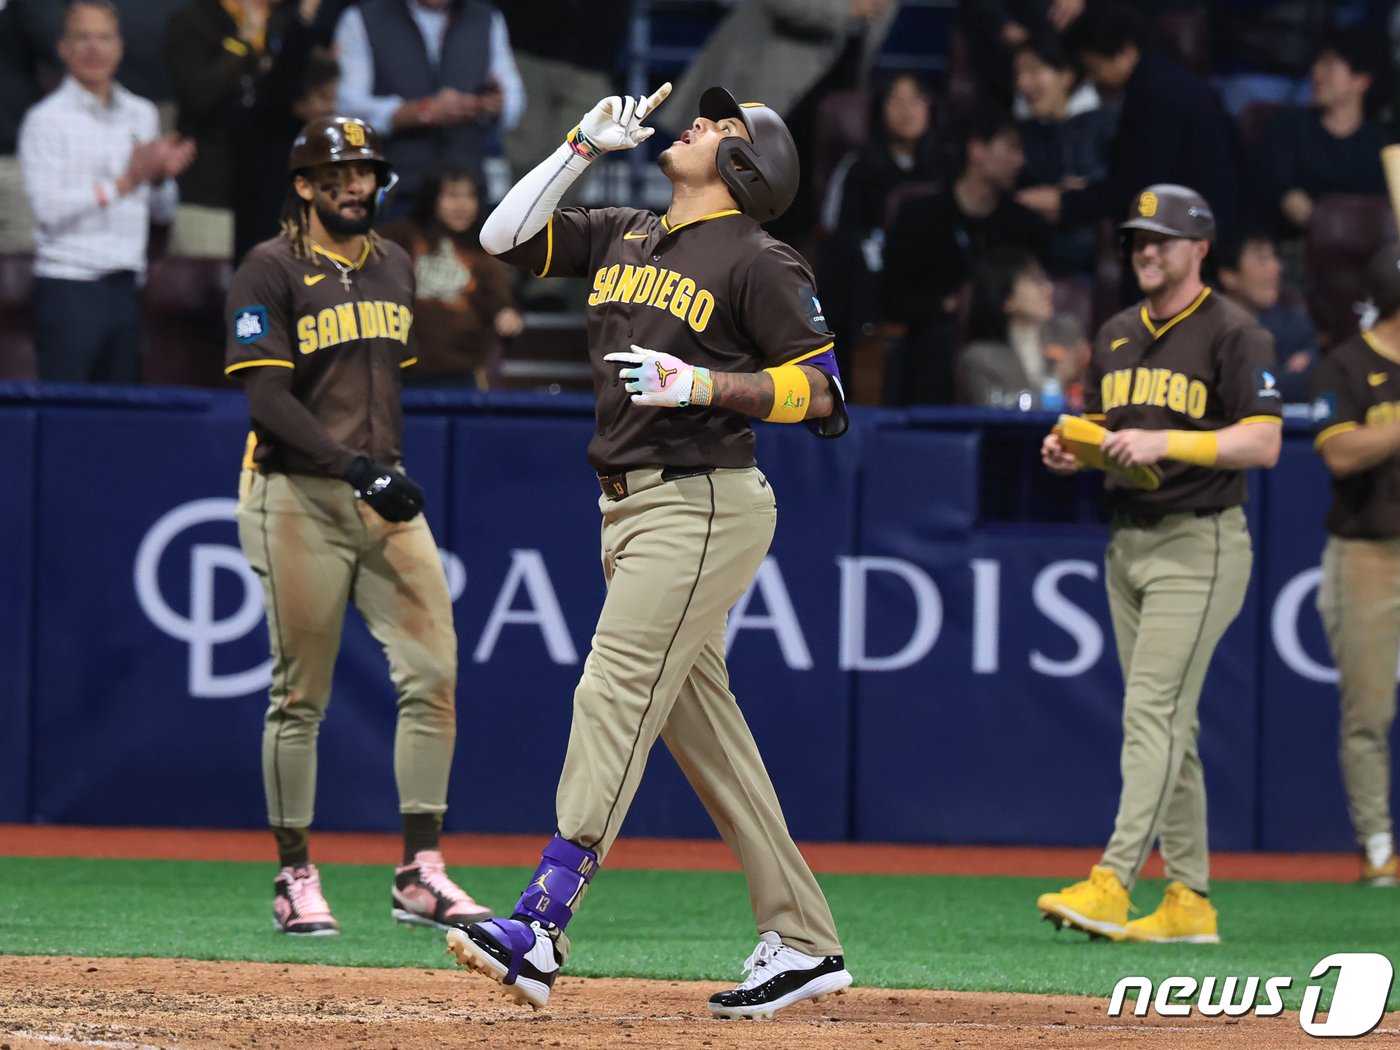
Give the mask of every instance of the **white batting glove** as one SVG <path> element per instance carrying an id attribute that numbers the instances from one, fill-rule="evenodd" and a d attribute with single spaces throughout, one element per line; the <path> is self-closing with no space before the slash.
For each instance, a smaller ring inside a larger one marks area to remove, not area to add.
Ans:
<path id="1" fill-rule="evenodd" d="M 653 407 L 679 408 L 708 406 L 713 399 L 713 378 L 710 369 L 694 367 L 671 355 L 647 349 L 633 344 L 630 352 L 614 352 L 606 355 L 603 360 L 632 366 L 620 369 L 619 374 L 634 403 Z"/>
<path id="2" fill-rule="evenodd" d="M 667 81 L 650 96 L 610 96 L 597 103 L 568 135 L 567 142 L 576 153 L 588 160 L 592 160 L 606 152 L 634 148 L 652 136 L 655 129 L 642 126 L 641 121 L 654 111 L 671 92 L 673 86 Z"/>

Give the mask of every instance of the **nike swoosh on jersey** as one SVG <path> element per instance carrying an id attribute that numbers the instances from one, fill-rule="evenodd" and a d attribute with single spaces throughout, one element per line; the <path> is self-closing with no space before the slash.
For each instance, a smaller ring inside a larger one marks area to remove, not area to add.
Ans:
<path id="1" fill-rule="evenodd" d="M 1375 387 L 1381 385 L 1386 382 L 1389 377 L 1387 372 L 1374 372 L 1367 375 L 1367 379 L 1370 386 Z"/>
<path id="2" fill-rule="evenodd" d="M 648 235 L 645 233 L 630 233 L 623 233 L 623 239 L 628 240 L 645 239 Z"/>
<path id="3" fill-rule="evenodd" d="M 318 274 L 316 275 L 304 275 L 303 279 L 306 286 L 313 286 L 317 283 L 325 278 L 326 274 Z"/>
<path id="4" fill-rule="evenodd" d="M 1130 337 L 1122 337 L 1112 341 L 1110 345 L 1110 351 L 1115 350 L 1121 346 L 1130 342 Z"/>

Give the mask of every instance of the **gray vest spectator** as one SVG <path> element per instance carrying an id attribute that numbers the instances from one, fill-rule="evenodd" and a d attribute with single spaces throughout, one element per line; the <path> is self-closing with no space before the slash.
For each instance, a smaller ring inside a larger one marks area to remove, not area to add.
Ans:
<path id="1" fill-rule="evenodd" d="M 448 3 L 438 52 L 431 48 L 410 7 L 411 0 L 368 0 L 346 13 L 336 37 L 342 43 L 347 20 L 359 15 L 369 45 L 370 95 L 397 100 L 393 117 L 387 122 L 380 113 L 375 125 L 390 131 L 386 147 L 401 181 L 400 200 L 406 203 L 416 192 L 428 170 L 438 163 L 449 162 L 465 166 L 484 182 L 483 164 L 494 114 L 476 103 L 451 113 L 439 113 L 433 108 L 446 88 L 474 101 L 500 95 L 502 84 L 494 83 L 492 53 L 494 22 L 500 16 L 493 6 L 476 0 Z M 356 76 L 356 56 L 342 46 L 342 101 L 358 112 L 347 90 Z"/>

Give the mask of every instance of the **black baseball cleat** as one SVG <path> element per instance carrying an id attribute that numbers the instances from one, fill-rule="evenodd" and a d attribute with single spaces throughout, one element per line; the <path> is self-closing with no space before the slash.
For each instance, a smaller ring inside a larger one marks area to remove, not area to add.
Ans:
<path id="1" fill-rule="evenodd" d="M 471 924 L 464 929 L 450 928 L 446 934 L 448 951 L 456 956 L 457 964 L 479 972 L 500 984 L 517 1002 L 538 1010 L 547 1004 L 554 980 L 562 963 L 554 941 L 538 921 L 527 923 L 513 918 L 491 920 Z"/>
<path id="2" fill-rule="evenodd" d="M 845 968 L 843 956 L 811 956 L 783 944 L 778 934 L 770 931 L 762 934 L 758 945 L 745 964 L 745 978 L 735 989 L 713 995 L 708 1003 L 711 1014 L 721 1018 L 771 1019 L 778 1010 L 804 1000 L 821 1001 L 831 995 L 841 995 L 852 983 L 852 977 Z"/>

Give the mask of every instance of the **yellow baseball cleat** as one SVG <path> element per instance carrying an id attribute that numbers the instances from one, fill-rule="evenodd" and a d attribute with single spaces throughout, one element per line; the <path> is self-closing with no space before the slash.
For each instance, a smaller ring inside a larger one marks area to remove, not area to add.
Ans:
<path id="1" fill-rule="evenodd" d="M 1161 905 L 1153 914 L 1126 924 L 1125 933 L 1127 940 L 1143 942 L 1213 944 L 1220 942 L 1217 923 L 1218 913 L 1208 900 L 1193 891 L 1179 880 L 1167 885 Z"/>
<path id="2" fill-rule="evenodd" d="M 1130 905 L 1128 890 L 1113 871 L 1105 867 L 1095 865 L 1088 879 L 1072 885 L 1056 893 L 1045 893 L 1038 898 L 1037 905 L 1044 917 L 1062 927 L 1079 929 L 1096 937 L 1104 937 L 1115 941 L 1123 939 Z"/>

